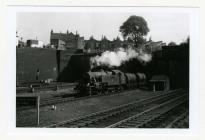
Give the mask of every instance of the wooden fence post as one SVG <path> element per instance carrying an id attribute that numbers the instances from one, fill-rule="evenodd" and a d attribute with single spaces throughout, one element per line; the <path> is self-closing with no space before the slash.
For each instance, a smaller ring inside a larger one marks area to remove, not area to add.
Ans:
<path id="1" fill-rule="evenodd" d="M 37 96 L 36 104 L 37 112 L 37 125 L 41 124 L 40 123 L 40 96 Z"/>

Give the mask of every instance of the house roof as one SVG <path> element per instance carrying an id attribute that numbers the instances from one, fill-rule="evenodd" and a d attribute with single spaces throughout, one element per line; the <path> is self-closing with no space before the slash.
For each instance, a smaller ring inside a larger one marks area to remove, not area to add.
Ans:
<path id="1" fill-rule="evenodd" d="M 75 38 L 77 36 L 72 33 L 67 34 L 63 33 L 52 33 L 51 35 L 51 39 L 60 39 L 64 41 L 71 40 Z"/>

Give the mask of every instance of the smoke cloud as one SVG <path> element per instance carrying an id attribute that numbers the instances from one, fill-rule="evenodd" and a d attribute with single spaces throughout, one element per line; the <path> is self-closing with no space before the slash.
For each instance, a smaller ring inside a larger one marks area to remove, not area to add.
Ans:
<path id="1" fill-rule="evenodd" d="M 120 48 L 116 51 L 106 51 L 101 54 L 101 56 L 96 56 L 91 58 L 91 65 L 97 66 L 101 66 L 102 65 L 110 67 L 117 66 L 117 67 L 126 62 L 134 58 L 137 58 L 140 62 L 145 63 L 150 62 L 152 58 L 151 54 L 149 54 L 143 51 L 142 49 L 136 50 L 132 48 L 124 49 L 125 48 Z"/>

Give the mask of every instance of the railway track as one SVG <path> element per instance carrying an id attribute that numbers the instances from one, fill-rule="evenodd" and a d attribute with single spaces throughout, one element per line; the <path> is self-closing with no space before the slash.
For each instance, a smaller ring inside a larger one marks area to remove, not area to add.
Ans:
<path id="1" fill-rule="evenodd" d="M 118 94 L 120 94 L 120 92 L 111 92 L 113 93 L 103 94 L 89 96 L 75 97 L 76 95 L 76 93 L 69 94 L 65 94 L 62 96 L 69 96 L 67 97 L 53 97 L 41 99 L 40 103 L 40 107 L 51 105 L 62 103 L 70 102 L 72 101 L 83 100 L 85 99 L 98 97 L 103 96 L 112 96 Z M 23 107 L 25 106 L 17 108 L 17 111 L 28 110 L 28 109 L 32 109 L 34 107 L 28 106 Z M 127 90 L 125 91 L 129 91 L 131 90 Z M 124 90 L 123 92 L 125 92 Z"/>
<path id="2" fill-rule="evenodd" d="M 100 128 L 109 126 L 112 124 L 116 123 L 116 122 L 124 119 L 134 115 L 134 114 L 142 112 L 147 109 L 158 104 L 165 102 L 171 98 L 178 97 L 180 93 L 181 94 L 186 94 L 186 91 L 180 90 L 174 90 L 176 91 L 171 91 L 166 93 L 162 93 L 157 95 L 156 96 L 144 99 L 134 102 L 128 104 L 122 105 L 106 110 L 84 116 L 77 118 L 61 122 L 47 126 L 44 127 L 69 127 L 73 128 L 86 127 L 100 127 Z"/>
<path id="3" fill-rule="evenodd" d="M 30 88 L 29 86 L 25 87 L 17 87 L 16 90 L 17 93 L 27 93 L 27 92 L 29 93 L 42 91 L 46 91 L 62 89 L 73 87 L 77 84 L 75 83 L 71 83 L 67 84 L 65 83 L 61 83 L 59 84 L 43 85 L 31 86 Z"/>
<path id="4" fill-rule="evenodd" d="M 85 99 L 98 97 L 105 96 L 113 96 L 117 94 L 119 94 L 125 92 L 131 91 L 134 89 L 128 89 L 130 90 L 125 90 L 121 91 L 113 92 L 105 94 L 101 94 L 89 96 L 76 97 L 76 93 L 68 94 L 67 95 L 69 97 L 53 97 L 41 99 L 40 103 L 40 107 L 51 105 L 63 103 L 74 101 L 81 100 L 85 100 Z M 27 106 L 29 107 L 25 107 L 17 108 L 18 112 L 19 111 L 30 109 L 32 109 L 32 107 Z M 156 94 L 162 93 L 160 92 L 156 92 Z M 65 95 L 67 94 L 63 94 Z"/>
<path id="5" fill-rule="evenodd" d="M 167 123 L 166 128 L 188 128 L 189 126 L 188 122 L 189 120 L 189 116 L 188 118 L 189 114 L 189 111 L 187 110 L 185 111 L 179 115 L 172 121 L 168 124 Z"/>
<path id="6" fill-rule="evenodd" d="M 109 126 L 107 127 L 110 128 L 128 128 L 132 127 L 137 128 L 154 128 L 162 122 L 162 119 L 165 119 L 167 115 L 168 116 L 171 111 L 176 111 L 177 107 L 179 107 L 184 104 L 188 101 L 188 99 L 186 95 L 181 95 L 183 96 L 177 97 L 175 98 L 163 103 L 146 110 L 140 113 L 130 117 L 121 121 L 116 123 Z"/>
<path id="7" fill-rule="evenodd" d="M 71 94 L 74 96 L 72 96 L 63 98 L 61 97 L 53 98 L 49 98 L 41 101 L 40 106 L 45 106 L 54 104 L 63 103 L 71 101 L 83 100 L 85 99 L 98 97 L 105 96 L 111 96 L 122 93 L 130 91 L 134 90 L 133 89 L 129 89 L 129 90 L 118 91 L 116 92 L 112 92 L 105 94 L 100 94 L 89 96 L 75 97 L 76 93 Z"/>

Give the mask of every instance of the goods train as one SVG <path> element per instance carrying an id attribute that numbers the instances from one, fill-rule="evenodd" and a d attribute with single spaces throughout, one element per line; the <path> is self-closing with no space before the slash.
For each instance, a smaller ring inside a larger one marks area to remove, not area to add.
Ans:
<path id="1" fill-rule="evenodd" d="M 88 72 L 83 75 L 83 77 L 78 83 L 75 89 L 76 89 L 78 93 L 88 95 L 100 94 L 104 94 L 115 91 L 119 91 L 127 89 L 138 88 L 139 88 L 146 84 L 146 75 L 143 73 L 125 73 L 119 70 L 111 70 L 109 71 L 101 70 L 99 71 L 92 72 L 90 71 Z"/>

